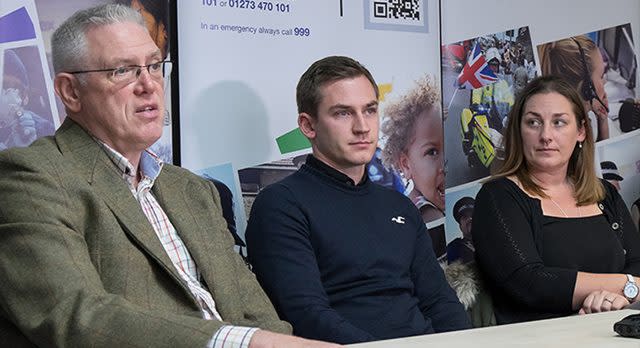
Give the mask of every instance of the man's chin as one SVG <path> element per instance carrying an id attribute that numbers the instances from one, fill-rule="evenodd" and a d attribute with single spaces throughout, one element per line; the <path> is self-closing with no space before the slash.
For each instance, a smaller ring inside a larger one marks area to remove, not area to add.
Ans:
<path id="1" fill-rule="evenodd" d="M 153 133 L 148 135 L 144 140 L 144 144 L 146 144 L 146 147 L 144 148 L 149 148 L 159 140 L 161 139 L 162 135 L 162 129 L 161 127 L 160 131 L 154 132 Z"/>
<path id="2" fill-rule="evenodd" d="M 354 161 L 354 164 L 362 165 L 366 165 L 370 163 L 373 157 L 373 153 L 371 156 L 363 156 Z"/>
<path id="3" fill-rule="evenodd" d="M 375 153 L 375 146 L 372 150 L 365 152 L 362 153 L 360 159 L 361 157 L 362 162 L 366 164 L 370 162 L 372 159 Z"/>

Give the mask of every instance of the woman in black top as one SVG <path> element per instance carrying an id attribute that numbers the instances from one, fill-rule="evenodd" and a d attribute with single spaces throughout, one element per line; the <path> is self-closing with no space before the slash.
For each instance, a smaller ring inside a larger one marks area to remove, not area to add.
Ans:
<path id="1" fill-rule="evenodd" d="M 505 137 L 506 156 L 502 167 L 490 182 L 485 183 L 476 197 L 473 225 L 476 258 L 491 290 L 497 322 L 507 323 L 563 316 L 578 312 L 587 313 L 620 309 L 637 299 L 640 270 L 640 237 L 621 198 L 613 186 L 595 176 L 594 161 L 594 142 L 589 122 L 582 102 L 574 88 L 558 77 L 547 76 L 535 79 L 521 92 L 512 109 Z"/>

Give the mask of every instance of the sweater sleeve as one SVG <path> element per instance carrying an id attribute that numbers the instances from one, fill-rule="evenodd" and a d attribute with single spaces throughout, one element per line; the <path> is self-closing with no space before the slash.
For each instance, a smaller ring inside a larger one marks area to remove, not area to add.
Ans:
<path id="1" fill-rule="evenodd" d="M 322 283 L 314 250 L 310 240 L 309 223 L 299 204 L 288 189 L 283 186 L 276 184 L 264 190 L 256 199 L 253 205 L 246 233 L 249 260 L 252 264 L 258 280 L 270 298 L 281 317 L 292 324 L 295 335 L 304 337 L 341 343 L 351 343 L 375 340 L 371 334 L 353 325 L 332 308 Z"/>
<path id="2" fill-rule="evenodd" d="M 612 207 L 619 219 L 619 225 L 622 244 L 625 251 L 625 266 L 621 273 L 627 273 L 636 276 L 640 276 L 640 235 L 622 198 L 616 189 L 607 182 L 603 180 L 604 185 L 607 189 L 608 193 L 612 199 Z"/>
<path id="3" fill-rule="evenodd" d="M 434 253 L 430 237 L 424 224 L 420 223 L 417 231 L 415 253 L 411 268 L 411 272 L 416 296 L 419 300 L 419 306 L 421 311 L 427 320 L 430 320 L 435 332 L 440 332 L 451 331 L 470 328 L 471 324 L 467 314 L 454 291 L 449 285 L 440 266 L 437 261 Z M 422 223 L 421 217 L 416 218 Z"/>
<path id="4" fill-rule="evenodd" d="M 512 301 L 530 309 L 555 313 L 572 311 L 572 298 L 577 275 L 576 270 L 545 266 L 536 246 L 535 220 L 542 217 L 535 213 L 534 201 L 507 179 L 504 178 L 484 184 L 477 195 L 473 217 L 472 230 L 477 259 L 480 268 L 493 286 L 508 296 Z"/>

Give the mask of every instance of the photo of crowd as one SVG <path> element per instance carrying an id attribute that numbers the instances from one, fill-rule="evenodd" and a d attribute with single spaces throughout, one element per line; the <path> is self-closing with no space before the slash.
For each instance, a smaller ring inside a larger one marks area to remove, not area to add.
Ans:
<path id="1" fill-rule="evenodd" d="M 537 73 L 528 26 L 449 44 L 442 46 L 443 90 L 443 104 L 446 108 L 447 116 L 444 123 L 447 172 L 446 187 L 452 187 L 488 176 L 502 157 L 502 134 L 515 96 Z"/>

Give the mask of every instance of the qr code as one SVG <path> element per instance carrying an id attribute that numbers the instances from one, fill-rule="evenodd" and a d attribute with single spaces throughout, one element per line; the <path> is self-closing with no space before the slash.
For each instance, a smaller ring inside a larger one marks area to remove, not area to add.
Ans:
<path id="1" fill-rule="evenodd" d="M 373 1 L 373 13 L 374 17 L 379 18 L 394 19 L 415 20 L 420 21 L 420 0 L 387 0 L 385 1 Z"/>
<path id="2" fill-rule="evenodd" d="M 435 1 L 433 0 L 366 0 L 364 3 L 364 25 L 365 29 L 375 30 L 403 31 L 429 33 L 429 28 L 427 19 L 429 8 L 428 1 Z M 432 8 L 437 5 L 431 2 Z"/>

